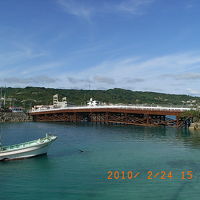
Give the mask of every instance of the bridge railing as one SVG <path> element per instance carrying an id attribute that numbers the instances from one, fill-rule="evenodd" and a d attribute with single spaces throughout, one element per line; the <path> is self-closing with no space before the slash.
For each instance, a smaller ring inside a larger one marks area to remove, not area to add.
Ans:
<path id="1" fill-rule="evenodd" d="M 53 108 L 49 108 L 43 107 L 35 109 L 36 108 L 31 108 L 33 109 L 29 111 L 30 113 L 39 112 L 51 111 L 66 110 L 73 110 L 89 109 L 87 110 L 94 109 L 107 109 L 105 108 L 121 109 L 138 110 L 149 110 L 154 111 L 152 110 L 161 111 L 173 111 L 182 112 L 187 111 L 193 109 L 191 108 L 181 107 L 175 106 L 177 107 L 173 107 L 167 106 L 169 107 L 157 106 L 152 106 L 134 105 L 98 105 L 96 106 L 77 106 L 71 107 Z"/>

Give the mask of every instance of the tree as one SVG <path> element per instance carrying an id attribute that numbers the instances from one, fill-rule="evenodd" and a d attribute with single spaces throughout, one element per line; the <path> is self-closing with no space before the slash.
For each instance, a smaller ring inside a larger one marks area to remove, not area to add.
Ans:
<path id="1" fill-rule="evenodd" d="M 186 111 L 181 114 L 181 117 L 186 118 L 193 118 L 193 122 L 199 122 L 200 120 L 200 110 L 198 109 L 194 110 L 192 110 Z"/>

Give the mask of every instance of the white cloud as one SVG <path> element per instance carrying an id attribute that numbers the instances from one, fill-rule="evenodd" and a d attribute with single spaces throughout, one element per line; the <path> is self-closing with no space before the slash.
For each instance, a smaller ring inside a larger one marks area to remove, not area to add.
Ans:
<path id="1" fill-rule="evenodd" d="M 94 8 L 90 6 L 86 5 L 83 2 L 85 1 L 69 0 L 57 0 L 58 4 L 63 7 L 63 8 L 66 12 L 70 14 L 78 17 L 82 17 L 88 20 L 92 14 Z"/>
<path id="2" fill-rule="evenodd" d="M 39 59 L 43 58 L 47 55 L 46 52 L 39 50 L 37 50 L 37 51 L 29 47 L 24 48 L 18 49 L 11 51 L 6 51 L 2 53 L 0 53 L 0 74 L 1 78 L 3 77 L 7 77 L 14 74 L 21 74 L 24 69 L 29 70 L 28 67 L 29 66 L 24 66 L 24 63 L 32 61 L 33 63 Z"/>
<path id="3" fill-rule="evenodd" d="M 131 57 L 123 59 L 113 60 L 108 60 L 101 63 L 99 65 L 88 68 L 76 73 L 77 74 L 70 73 L 70 77 L 78 79 L 82 79 L 89 76 L 88 80 L 95 80 L 91 82 L 93 88 L 102 88 L 100 87 L 109 88 L 116 87 L 127 88 L 131 88 L 135 90 L 141 90 L 146 91 L 148 86 L 148 91 L 165 91 L 169 93 L 187 93 L 186 89 L 188 85 L 195 90 L 196 90 L 198 86 L 196 81 L 200 81 L 200 73 L 194 70 L 200 63 L 200 53 L 194 52 L 194 53 L 191 52 L 187 53 L 173 54 L 147 59 L 139 57 Z M 81 87 L 81 83 L 76 83 L 76 87 Z M 195 83 L 191 80 L 196 80 Z M 61 78 L 61 76 L 60 79 L 65 80 Z"/>
<path id="4" fill-rule="evenodd" d="M 26 76 L 36 74 L 42 74 L 40 73 L 45 74 L 43 73 L 47 74 L 48 74 L 48 71 L 49 73 L 51 69 L 53 69 L 55 74 L 53 75 L 56 75 L 56 68 L 60 67 L 64 65 L 64 62 L 60 61 L 48 61 L 50 62 L 46 62 L 42 64 L 37 64 L 31 65 L 28 67 L 22 70 L 20 70 L 20 72 L 21 74 Z"/>
<path id="5" fill-rule="evenodd" d="M 43 51 L 37 51 L 37 52 L 32 49 L 28 47 L 25 48 L 12 51 L 0 53 L 0 69 L 4 67 L 12 64 L 16 64 L 22 61 L 36 58 L 46 56 L 46 53 Z"/>
<path id="6" fill-rule="evenodd" d="M 200 94 L 200 90 L 193 89 L 191 88 L 187 88 L 187 93 L 190 95 L 192 95 L 197 96 L 195 95 L 199 96 Z"/>
<path id="7" fill-rule="evenodd" d="M 144 14 L 144 7 L 146 7 L 154 2 L 154 0 L 129 0 L 127 1 L 122 1 L 120 4 L 116 5 L 116 10 L 123 12 L 125 12 L 131 14 Z"/>
<path id="8" fill-rule="evenodd" d="M 86 1 L 74 0 L 57 0 L 57 3 L 69 14 L 73 15 L 77 17 L 80 17 L 89 21 L 91 20 L 91 17 L 97 14 L 101 14 L 118 13 L 128 14 L 135 15 L 140 15 L 144 14 L 144 8 L 152 4 L 155 0 L 127 0 L 115 1 L 111 2 L 107 1 L 101 3 L 100 1 L 94 2 L 97 4 L 90 4 Z"/>
<path id="9" fill-rule="evenodd" d="M 43 64 L 30 66 L 26 69 L 24 68 L 20 70 L 18 69 L 4 69 L 8 76 L 1 76 L 1 80 L 13 86 L 15 83 L 23 85 L 38 84 L 48 87 L 50 83 L 54 87 L 61 88 L 79 88 L 86 89 L 90 86 L 92 89 L 101 88 L 115 88 L 113 87 L 125 88 L 146 91 L 144 90 L 152 91 L 174 93 L 181 93 L 186 94 L 199 95 L 198 90 L 198 86 L 200 83 L 200 73 L 198 67 L 200 63 L 200 52 L 190 52 L 186 53 L 179 53 L 150 58 L 138 57 L 133 56 L 127 58 L 111 59 L 105 60 L 97 65 L 82 69 L 82 71 L 67 70 L 67 64 L 63 61 L 59 61 L 47 62 Z M 10 76 L 16 73 L 24 78 L 20 78 L 16 76 Z M 38 74 L 44 77 L 38 78 Z M 7 79 L 3 79 L 4 77 L 8 77 Z"/>

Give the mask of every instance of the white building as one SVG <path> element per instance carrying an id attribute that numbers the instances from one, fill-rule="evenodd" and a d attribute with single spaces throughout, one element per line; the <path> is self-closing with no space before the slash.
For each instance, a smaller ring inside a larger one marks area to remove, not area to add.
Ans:
<path id="1" fill-rule="evenodd" d="M 90 99 L 87 103 L 88 106 L 95 106 L 99 105 L 99 102 L 95 100 L 94 101 L 91 97 Z"/>
<path id="2" fill-rule="evenodd" d="M 66 97 L 63 97 L 61 103 L 58 99 L 58 94 L 57 94 L 53 96 L 53 106 L 57 108 L 60 108 L 67 107 L 67 101 Z"/>

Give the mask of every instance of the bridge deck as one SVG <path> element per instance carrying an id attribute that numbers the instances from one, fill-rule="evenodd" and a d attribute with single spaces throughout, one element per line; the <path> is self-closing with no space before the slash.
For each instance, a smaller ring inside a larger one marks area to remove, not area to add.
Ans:
<path id="1" fill-rule="evenodd" d="M 174 115 L 176 116 L 185 111 L 187 111 L 191 109 L 191 108 L 171 107 L 164 107 L 158 106 L 154 107 L 150 106 L 80 106 L 78 107 L 67 107 L 63 108 L 45 109 L 39 109 L 30 111 L 30 114 L 33 115 L 43 114 L 54 113 L 73 112 L 116 112 L 135 113 L 152 114 L 156 114 L 170 115 Z"/>

